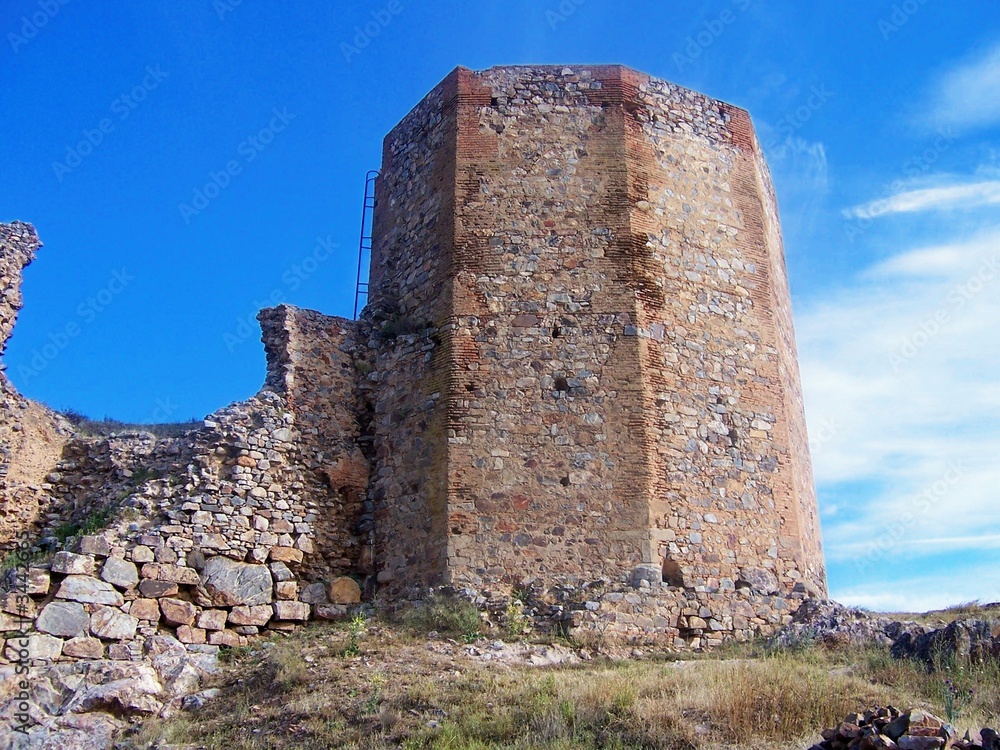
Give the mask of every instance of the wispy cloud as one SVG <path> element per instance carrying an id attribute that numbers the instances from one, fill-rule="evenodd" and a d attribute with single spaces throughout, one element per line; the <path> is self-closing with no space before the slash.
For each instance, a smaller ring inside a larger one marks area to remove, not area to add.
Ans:
<path id="1" fill-rule="evenodd" d="M 813 303 L 796 321 L 809 423 L 813 426 L 835 421 L 838 428 L 813 459 L 821 503 L 838 511 L 824 513 L 824 534 L 830 567 L 849 570 L 855 591 L 854 603 L 873 605 L 879 590 L 895 589 L 907 581 L 886 580 L 881 563 L 965 550 L 971 566 L 992 555 L 994 562 L 979 579 L 970 578 L 970 598 L 1000 590 L 996 540 L 1000 534 L 1000 430 L 1000 349 L 994 344 L 1000 325 L 1000 229 L 1000 225 L 982 234 L 943 245 L 905 250 L 858 275 L 849 285 Z M 966 578 L 969 570 L 953 570 L 953 578 Z M 857 567 L 864 559 L 877 564 Z M 844 590 L 833 594 L 846 600 Z"/>
<path id="2" fill-rule="evenodd" d="M 847 209 L 844 213 L 848 218 L 871 219 L 891 214 L 910 213 L 934 210 L 969 209 L 989 205 L 1000 204 L 1000 181 L 991 180 L 972 183 L 916 189 L 903 192 Z"/>
<path id="3" fill-rule="evenodd" d="M 822 142 L 811 142 L 796 136 L 790 136 L 781 141 L 776 141 L 767 148 L 768 160 L 774 170 L 781 170 L 788 178 L 793 179 L 805 189 L 825 191 L 828 187 L 828 163 L 825 147 Z"/>
<path id="4" fill-rule="evenodd" d="M 933 90 L 930 120 L 934 126 L 950 125 L 962 128 L 976 128 L 1000 123 L 1000 43 L 985 52 L 953 67 L 938 78 Z"/>
<path id="5" fill-rule="evenodd" d="M 1000 601 L 1000 586 L 995 573 L 995 562 L 973 564 L 966 570 L 961 572 L 945 571 L 939 574 L 919 575 L 904 581 L 894 582 L 891 586 L 881 582 L 855 584 L 834 592 L 835 599 L 843 603 L 885 612 L 921 612 L 944 609 L 949 606 L 977 600 L 985 602 Z"/>

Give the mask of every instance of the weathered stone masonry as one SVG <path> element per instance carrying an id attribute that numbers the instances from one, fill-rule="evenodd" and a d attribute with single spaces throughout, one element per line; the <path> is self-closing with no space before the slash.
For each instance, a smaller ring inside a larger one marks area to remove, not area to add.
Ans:
<path id="1" fill-rule="evenodd" d="M 46 546 L 55 528 L 112 505 L 129 511 L 101 534 L 76 540 L 72 554 L 34 567 L 31 600 L 40 621 L 35 658 L 140 657 L 143 639 L 167 633 L 190 645 L 239 643 L 263 627 L 284 628 L 313 617 L 341 617 L 362 593 L 386 606 L 447 585 L 498 611 L 516 589 L 538 622 L 690 647 L 770 631 L 788 620 L 800 600 L 826 589 L 777 210 L 771 183 L 747 112 L 624 68 L 576 66 L 456 69 L 386 136 L 375 214 L 369 304 L 358 322 L 283 306 L 260 313 L 267 360 L 266 384 L 256 397 L 208 416 L 201 429 L 173 439 L 143 434 L 95 438 L 73 433 L 66 421 L 19 396 L 2 378 L 3 539 L 31 527 Z M 20 272 L 39 244 L 30 226 L 15 223 L 2 229 L 0 332 L 9 337 L 19 300 Z"/>
<path id="2" fill-rule="evenodd" d="M 388 136 L 378 193 L 370 314 L 434 326 L 436 347 L 412 362 L 410 394 L 388 387 L 429 426 L 421 443 L 402 446 L 411 456 L 379 469 L 379 487 L 410 486 L 385 503 L 383 578 L 406 582 L 447 544 L 445 559 L 432 558 L 442 582 L 478 586 L 540 578 L 577 583 L 596 576 L 616 580 L 639 565 L 658 566 L 669 584 L 710 593 L 746 586 L 774 592 L 825 586 L 775 199 L 748 116 L 744 111 L 621 67 L 573 68 L 519 67 L 453 72 Z M 427 557 L 393 554 L 395 538 L 413 532 L 426 538 Z"/>

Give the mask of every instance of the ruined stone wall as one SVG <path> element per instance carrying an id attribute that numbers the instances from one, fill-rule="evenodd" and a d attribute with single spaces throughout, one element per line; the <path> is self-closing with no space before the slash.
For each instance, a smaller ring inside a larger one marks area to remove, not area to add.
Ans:
<path id="1" fill-rule="evenodd" d="M 285 398 L 292 417 L 290 444 L 296 452 L 287 462 L 302 474 L 295 488 L 310 506 L 304 518 L 310 525 L 313 550 L 325 563 L 316 570 L 317 574 L 345 573 L 359 569 L 368 535 L 359 528 L 369 479 L 369 463 L 361 448 L 363 405 L 355 354 L 358 344 L 358 326 L 352 321 L 283 305 L 262 312 L 260 316 L 268 361 L 267 385 Z"/>
<path id="2" fill-rule="evenodd" d="M 367 535 L 360 530 L 369 465 L 361 450 L 360 391 L 354 356 L 357 327 L 353 322 L 284 306 L 260 313 L 269 370 L 264 389 L 252 399 L 223 408 L 206 418 L 201 428 L 173 438 L 142 432 L 94 436 L 71 432 L 68 422 L 44 410 L 64 438 L 57 453 L 25 440 L 25 454 L 35 457 L 36 485 L 4 483 L 4 510 L 10 533 L 0 545 L 11 556 L 0 586 L 0 653 L 5 660 L 34 662 L 82 659 L 146 660 L 150 638 L 169 636 L 193 649 L 240 644 L 263 628 L 286 628 L 311 619 L 346 616 L 348 604 L 360 602 L 361 587 L 345 575 L 362 569 Z M 38 244 L 4 245 L 0 258 L 10 302 L 19 300 L 20 269 Z M 7 436 L 23 432 L 24 415 L 41 408 L 19 395 L 4 380 L 6 399 L 0 409 L 0 420 Z M 34 492 L 32 513 L 15 513 L 13 490 Z M 19 237 L 35 237 L 18 224 Z"/>
<path id="3" fill-rule="evenodd" d="M 400 413 L 426 407 L 426 423 L 447 419 L 447 447 L 438 432 L 424 432 L 420 455 L 431 467 L 447 466 L 445 535 L 427 526 L 434 547 L 447 546 L 442 583 L 523 585 L 535 578 L 572 583 L 595 577 L 627 583 L 636 567 L 655 570 L 676 593 L 654 593 L 678 630 L 696 631 L 683 619 L 712 608 L 684 596 L 756 597 L 826 589 L 774 194 L 746 112 L 621 67 L 513 67 L 475 73 L 460 68 L 424 100 L 387 139 L 375 224 L 372 307 L 376 317 L 395 304 L 417 316 L 426 302 L 435 326 L 426 358 L 439 397 L 431 404 L 423 391 L 390 390 Z M 400 523 L 399 487 L 405 486 L 409 463 L 377 466 L 388 540 Z M 440 518 L 442 502 L 436 486 L 405 499 L 413 517 Z M 784 607 L 766 604 L 739 617 L 767 621 Z M 437 192 L 453 192 L 454 223 L 436 221 L 450 198 Z M 390 542 L 379 562 L 383 570 L 400 565 Z M 720 631 L 735 629 L 732 608 L 716 619 Z M 395 377 L 379 369 L 379 383 Z"/>
<path id="4" fill-rule="evenodd" d="M 70 434 L 70 424 L 48 409 L 21 396 L 12 385 L 0 364 L 0 544 L 13 538 L 17 532 L 38 522 L 48 504 L 43 486 L 46 474 L 60 455 Z M 14 330 L 18 312 L 23 304 L 21 285 L 23 269 L 33 260 L 40 243 L 34 228 L 22 222 L 0 225 L 0 356 Z"/>
<path id="5" fill-rule="evenodd" d="M 286 628 L 310 618 L 342 616 L 363 591 L 393 603 L 433 586 L 450 585 L 493 612 L 505 613 L 516 588 L 535 621 L 549 627 L 694 647 L 767 632 L 787 622 L 799 599 L 826 591 L 776 201 L 749 118 L 744 111 L 619 66 L 457 69 L 387 135 L 374 220 L 370 302 L 357 322 L 283 306 L 260 313 L 268 375 L 259 395 L 211 414 L 200 429 L 178 437 L 71 435 L 64 421 L 22 398 L 0 376 L 0 463 L 7 467 L 0 530 L 36 530 L 42 561 L 5 583 L 31 601 L 32 658 L 140 658 L 143 640 L 168 634 L 193 647 L 240 643 L 262 628 Z M 0 282 L 15 287 L 38 242 L 28 225 L 0 226 Z M 20 296 L 15 289 L 0 301 L 0 335 L 9 335 Z M 0 631 L 11 631 L 16 600 L 0 600 Z M 44 432 L 49 450 L 28 450 L 35 463 L 18 461 L 17 446 L 35 446 Z"/>

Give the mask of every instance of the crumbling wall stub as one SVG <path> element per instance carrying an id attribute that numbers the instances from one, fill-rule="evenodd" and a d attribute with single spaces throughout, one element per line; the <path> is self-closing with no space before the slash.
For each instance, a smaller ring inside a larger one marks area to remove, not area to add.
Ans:
<path id="1" fill-rule="evenodd" d="M 358 528 L 369 481 L 369 463 L 360 448 L 362 400 L 355 354 L 358 343 L 358 327 L 355 322 L 283 305 L 260 314 L 268 364 L 268 381 L 285 397 L 293 418 L 297 456 L 295 462 L 303 473 L 303 495 L 314 499 L 316 517 L 312 522 L 314 551 L 326 564 L 315 573 L 345 573 L 357 570 L 369 535 Z"/>
<path id="2" fill-rule="evenodd" d="M 207 417 L 201 428 L 176 437 L 159 438 L 145 431 L 100 437 L 72 433 L 69 423 L 17 394 L 4 377 L 0 421 L 8 447 L 11 435 L 25 435 L 25 452 L 44 465 L 44 478 L 34 486 L 12 481 L 15 471 L 6 472 L 3 527 L 35 541 L 0 582 L 0 629 L 12 630 L 14 615 L 24 614 L 29 622 L 28 662 L 102 658 L 134 660 L 144 653 L 151 637 L 169 635 L 196 650 L 205 645 L 239 645 L 262 628 L 289 628 L 308 619 L 345 617 L 348 605 L 359 601 L 360 587 L 344 576 L 361 568 L 367 535 L 360 529 L 369 466 L 361 450 L 361 397 L 355 360 L 357 325 L 349 321 L 284 306 L 260 314 L 269 370 L 264 389 L 248 401 L 231 405 Z M 11 306 L 0 310 L 0 319 L 10 322 L 19 301 L 20 270 L 38 245 L 31 227 L 0 225 L 0 271 Z M 62 440 L 58 451 L 50 451 L 25 429 L 25 415 L 47 414 Z M 0 659 L 23 661 L 21 653 L 0 645 Z M 7 451 L 3 459 L 19 471 L 16 452 Z M 72 548 L 55 553 L 67 533 Z M 24 493 L 31 491 L 33 505 L 25 511 Z M 42 556 L 26 564 L 24 554 Z"/>
<path id="3" fill-rule="evenodd" d="M 16 533 L 38 522 L 48 503 L 42 486 L 46 481 L 46 476 L 57 461 L 70 434 L 69 424 L 44 406 L 27 400 L 16 391 L 4 371 L 0 371 L 0 545 L 11 542 Z M 31 263 L 41 244 L 33 227 L 20 221 L 9 224 L 0 224 L 0 347 L 0 355 L 5 351 L 7 343 L 13 332 L 18 312 L 23 305 L 21 286 L 23 269 Z"/>

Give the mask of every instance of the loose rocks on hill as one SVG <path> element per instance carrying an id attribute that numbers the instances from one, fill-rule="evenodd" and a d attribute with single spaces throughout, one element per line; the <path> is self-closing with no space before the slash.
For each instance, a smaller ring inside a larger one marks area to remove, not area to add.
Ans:
<path id="1" fill-rule="evenodd" d="M 876 707 L 864 714 L 849 714 L 838 726 L 822 731 L 823 741 L 809 750 L 875 750 L 880 748 L 906 750 L 933 750 L 948 748 L 959 750 L 1000 750 L 1000 738 L 995 730 L 985 728 L 980 731 L 971 731 L 960 737 L 956 729 L 939 718 L 926 712 L 916 710 L 904 713 L 890 706 L 884 708 Z"/>
<path id="2" fill-rule="evenodd" d="M 812 600 L 804 602 L 795 614 L 791 623 L 776 634 L 770 642 L 777 647 L 792 647 L 815 641 L 831 645 L 858 645 L 873 644 L 890 647 L 894 658 L 914 658 L 932 664 L 939 659 L 969 660 L 979 662 L 987 658 L 1000 658 L 1000 619 L 973 618 L 958 620 L 940 629 L 910 621 L 901 621 L 863 610 L 849 608 L 832 601 Z"/>

